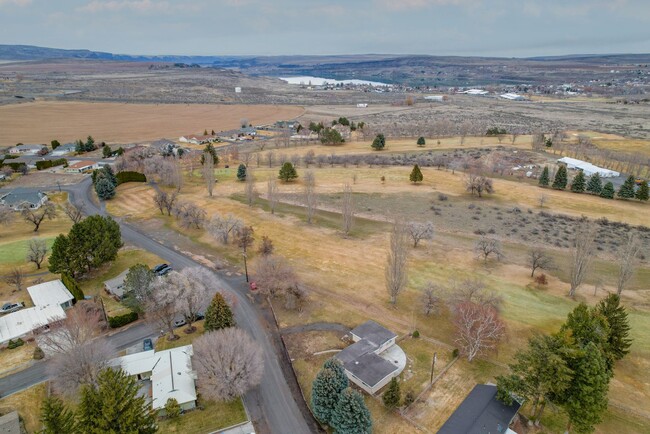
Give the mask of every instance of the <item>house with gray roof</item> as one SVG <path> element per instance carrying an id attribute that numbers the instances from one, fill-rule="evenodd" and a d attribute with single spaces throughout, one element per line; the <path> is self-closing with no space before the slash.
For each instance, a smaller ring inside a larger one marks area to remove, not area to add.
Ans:
<path id="1" fill-rule="evenodd" d="M 21 144 L 9 149 L 9 154 L 14 155 L 35 155 L 39 153 L 43 148 L 47 149 L 47 145 L 37 144 Z"/>
<path id="2" fill-rule="evenodd" d="M 108 280 L 104 282 L 104 287 L 105 291 L 115 297 L 116 299 L 121 300 L 124 296 L 124 286 L 126 277 L 129 271 L 128 268 L 115 277 Z"/>
<path id="3" fill-rule="evenodd" d="M 54 156 L 61 156 L 71 154 L 76 152 L 76 143 L 68 143 L 61 145 L 54 150 L 50 153 Z"/>
<path id="4" fill-rule="evenodd" d="M 9 192 L 0 195 L 0 206 L 8 207 L 16 211 L 20 211 L 25 208 L 36 209 L 40 208 L 48 199 L 47 195 L 41 191 L 37 191 L 20 188 L 17 188 Z"/>
<path id="5" fill-rule="evenodd" d="M 437 434 L 489 434 L 493 433 L 516 434 L 510 427 L 521 405 L 515 398 L 510 406 L 505 404 L 497 399 L 497 386 L 489 384 L 475 386 L 472 390 L 439 430 Z"/>
<path id="6" fill-rule="evenodd" d="M 374 394 L 386 385 L 393 378 L 398 376 L 403 370 L 406 365 L 406 356 L 402 349 L 396 344 L 397 335 L 374 321 L 370 320 L 352 330 L 350 334 L 354 343 L 343 350 L 335 356 L 342 363 L 349 380 L 370 394 Z"/>

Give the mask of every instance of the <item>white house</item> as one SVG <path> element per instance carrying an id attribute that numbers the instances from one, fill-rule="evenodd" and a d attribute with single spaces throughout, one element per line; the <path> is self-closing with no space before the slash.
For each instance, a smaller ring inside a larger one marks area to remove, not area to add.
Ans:
<path id="1" fill-rule="evenodd" d="M 585 161 L 568 157 L 565 157 L 558 159 L 558 162 L 566 165 L 568 169 L 573 169 L 582 170 L 586 176 L 591 176 L 596 173 L 605 178 L 614 177 L 620 176 L 620 172 L 599 167 Z"/>
<path id="2" fill-rule="evenodd" d="M 64 309 L 59 305 L 47 305 L 43 306 L 37 306 L 20 310 L 0 317 L 0 345 L 5 345 L 8 341 L 26 337 L 33 333 L 46 329 L 50 323 L 66 319 L 66 315 Z"/>
<path id="3" fill-rule="evenodd" d="M 151 400 L 152 408 L 158 411 L 163 410 L 168 399 L 172 398 L 176 399 L 182 409 L 187 410 L 195 408 L 197 396 L 195 383 L 196 374 L 192 369 L 191 357 L 193 353 L 193 345 L 189 345 L 157 352 L 153 350 L 136 353 L 114 359 L 110 362 L 110 366 L 119 367 L 129 375 L 135 376 L 147 386 L 151 388 Z"/>
<path id="4" fill-rule="evenodd" d="M 35 306 L 60 306 L 63 310 L 73 306 L 74 297 L 60 279 L 51 281 L 28 287 L 27 290 Z"/>
<path id="5" fill-rule="evenodd" d="M 89 171 L 94 170 L 98 168 L 98 163 L 91 161 L 77 161 L 70 164 L 65 170 L 68 173 L 83 173 Z"/>
<path id="6" fill-rule="evenodd" d="M 335 357 L 341 361 L 349 380 L 370 394 L 374 394 L 389 383 L 391 379 L 398 376 L 406 366 L 406 356 L 402 349 L 395 343 L 397 335 L 374 321 L 370 320 L 352 330 L 350 334 L 354 343 L 338 353 Z"/>
<path id="7" fill-rule="evenodd" d="M 14 147 L 9 150 L 9 154 L 16 155 L 35 155 L 39 153 L 43 148 L 48 148 L 44 145 L 28 144 L 22 144 Z"/>

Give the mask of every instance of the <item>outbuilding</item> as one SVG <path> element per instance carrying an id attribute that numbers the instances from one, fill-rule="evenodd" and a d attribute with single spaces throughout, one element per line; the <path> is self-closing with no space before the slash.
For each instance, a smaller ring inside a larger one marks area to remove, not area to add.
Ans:
<path id="1" fill-rule="evenodd" d="M 125 280 L 129 270 L 125 270 L 117 276 L 104 282 L 104 288 L 106 292 L 112 295 L 119 300 L 123 299 L 124 293 L 124 286 Z"/>
<path id="2" fill-rule="evenodd" d="M 562 158 L 558 159 L 558 163 L 565 164 L 569 170 L 570 169 L 582 170 L 586 176 L 591 176 L 597 172 L 601 177 L 607 178 L 616 177 L 620 176 L 620 172 L 608 169 L 603 168 L 596 166 L 591 163 L 581 160 L 573 158 L 567 157 Z"/>
<path id="3" fill-rule="evenodd" d="M 27 290 L 35 306 L 59 306 L 64 310 L 73 306 L 74 297 L 60 279 L 51 281 L 28 287 Z"/>

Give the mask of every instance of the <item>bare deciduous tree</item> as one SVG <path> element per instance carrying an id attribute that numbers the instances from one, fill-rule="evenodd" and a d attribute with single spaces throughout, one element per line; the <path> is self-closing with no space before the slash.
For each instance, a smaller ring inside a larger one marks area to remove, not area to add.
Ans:
<path id="1" fill-rule="evenodd" d="M 288 289 L 298 285 L 298 279 L 292 267 L 282 258 L 273 254 L 265 255 L 258 259 L 255 265 L 254 270 L 255 280 L 260 291 L 273 297 L 277 295 L 285 294 Z"/>
<path id="2" fill-rule="evenodd" d="M 63 208 L 65 214 L 71 219 L 74 224 L 79 223 L 83 219 L 84 213 L 84 205 L 82 204 L 78 206 L 69 202 L 66 202 Z"/>
<path id="3" fill-rule="evenodd" d="M 538 198 L 538 201 L 540 208 L 544 208 L 544 207 L 548 200 L 547 196 L 545 194 L 541 194 Z"/>
<path id="4" fill-rule="evenodd" d="M 480 198 L 484 192 L 490 194 L 495 192 L 492 181 L 493 180 L 485 176 L 473 173 L 468 173 L 465 177 L 466 192 L 471 192 L 472 195 L 477 194 Z"/>
<path id="5" fill-rule="evenodd" d="M 167 193 L 163 191 L 157 191 L 155 195 L 153 196 L 153 200 L 155 205 L 159 210 L 162 216 L 163 214 L 164 216 L 164 210 L 167 208 L 165 207 L 167 200 Z"/>
<path id="6" fill-rule="evenodd" d="M 207 333 L 197 338 L 193 343 L 195 365 L 198 376 L 198 385 L 202 395 L 208 398 L 223 401 L 230 401 L 244 394 L 251 388 L 259 384 L 264 370 L 263 353 L 260 346 L 243 330 L 232 327 Z"/>
<path id="7" fill-rule="evenodd" d="M 151 284 L 149 296 L 145 303 L 145 309 L 147 320 L 151 322 L 160 328 L 161 334 L 167 333 L 167 339 L 171 341 L 178 338 L 174 330 L 174 321 L 180 313 L 177 301 L 178 291 L 170 285 L 168 283 L 164 277 L 156 277 Z"/>
<path id="8" fill-rule="evenodd" d="M 315 175 L 312 170 L 307 170 L 304 174 L 303 180 L 304 192 L 303 190 L 305 208 L 306 206 L 307 223 L 311 224 L 315 212 L 316 206 L 316 199 L 315 184 L 316 186 Z"/>
<path id="9" fill-rule="evenodd" d="M 502 298 L 496 292 L 487 290 L 484 282 L 477 279 L 463 279 L 465 280 L 451 282 L 451 293 L 449 301 L 453 310 L 456 306 L 466 302 L 469 302 L 485 306 L 489 306 L 499 311 L 503 302 Z"/>
<path id="10" fill-rule="evenodd" d="M 179 219 L 180 225 L 184 228 L 191 228 L 200 229 L 204 224 L 206 217 L 206 212 L 194 203 L 189 202 L 189 203 L 177 203 L 173 212 L 177 219 Z"/>
<path id="11" fill-rule="evenodd" d="M 68 311 L 65 320 L 50 325 L 51 331 L 38 337 L 39 344 L 46 354 L 52 355 L 52 361 L 47 368 L 51 374 L 55 387 L 70 396 L 74 396 L 81 385 L 88 384 L 94 384 L 100 371 L 108 366 L 109 359 L 114 355 L 114 348 L 107 339 L 98 336 L 106 327 L 101 308 L 92 302 L 83 301 L 76 304 L 74 309 Z"/>
<path id="12" fill-rule="evenodd" d="M 475 253 L 486 262 L 490 255 L 495 255 L 498 261 L 504 256 L 502 252 L 501 243 L 497 240 L 493 238 L 482 236 L 475 244 Z"/>
<path id="13" fill-rule="evenodd" d="M 211 280 L 209 273 L 202 267 L 192 267 L 183 269 L 179 272 L 171 272 L 167 277 L 168 284 L 177 290 L 178 310 L 183 316 L 187 325 L 187 332 L 194 332 L 196 329 L 193 325 L 200 313 L 204 313 L 210 300 L 210 290 L 216 283 L 213 274 Z"/>
<path id="14" fill-rule="evenodd" d="M 219 240 L 224 244 L 228 244 L 230 239 L 230 235 L 236 233 L 239 228 L 243 226 L 243 222 L 232 214 L 228 214 L 227 216 L 223 217 L 217 214 L 215 214 L 212 218 L 208 226 L 208 230 L 213 237 Z"/>
<path id="15" fill-rule="evenodd" d="M 456 306 L 454 310 L 454 324 L 456 328 L 456 337 L 455 341 L 462 353 L 467 356 L 468 361 L 471 362 L 475 357 L 495 348 L 498 344 L 505 334 L 505 327 L 503 323 L 499 318 L 498 312 L 490 306 L 477 304 L 470 302 L 465 302 Z"/>
<path id="16" fill-rule="evenodd" d="M 212 197 L 215 183 L 214 166 L 214 160 L 209 152 L 204 153 L 202 172 L 203 178 L 206 184 L 206 186 L 209 196 Z"/>
<path id="17" fill-rule="evenodd" d="M 618 265 L 617 288 L 617 294 L 620 296 L 623 291 L 634 274 L 636 266 L 637 256 L 641 249 L 641 244 L 634 233 L 630 232 L 628 235 L 626 243 L 620 249 L 618 253 Z"/>
<path id="18" fill-rule="evenodd" d="M 14 218 L 14 213 L 10 208 L 2 206 L 1 208 L 0 206 L 0 224 L 8 224 L 12 222 Z"/>
<path id="19" fill-rule="evenodd" d="M 424 223 L 416 222 L 410 222 L 405 225 L 406 231 L 413 241 L 413 247 L 416 248 L 421 240 L 429 240 L 433 238 L 434 232 L 434 228 L 433 223 L 429 222 Z"/>
<path id="20" fill-rule="evenodd" d="M 271 178 L 267 182 L 267 198 L 271 213 L 274 214 L 278 199 L 277 195 L 278 191 L 277 183 L 275 179 Z"/>
<path id="21" fill-rule="evenodd" d="M 24 205 L 21 212 L 22 217 L 28 222 L 34 224 L 34 232 L 38 231 L 40 226 L 45 219 L 52 220 L 56 217 L 56 210 L 54 204 L 47 202 L 38 209 L 31 209 L 28 204 Z"/>
<path id="22" fill-rule="evenodd" d="M 252 168 L 247 168 L 246 176 L 245 181 L 245 192 L 248 205 L 252 207 L 257 197 L 257 192 L 255 188 L 255 177 Z"/>
<path id="23" fill-rule="evenodd" d="M 407 278 L 407 259 L 408 253 L 406 241 L 406 231 L 402 222 L 398 221 L 394 223 L 390 238 L 389 250 L 385 272 L 386 284 L 387 290 L 389 294 L 391 304 L 395 305 L 399 294 L 403 289 L 406 284 Z"/>
<path id="24" fill-rule="evenodd" d="M 529 252 L 528 256 L 529 264 L 531 268 L 531 277 L 534 277 L 534 274 L 537 269 L 550 270 L 554 269 L 554 262 L 552 257 L 546 252 L 540 248 L 534 247 Z"/>
<path id="25" fill-rule="evenodd" d="M 352 190 L 350 185 L 346 183 L 344 187 L 342 201 L 342 229 L 345 237 L 349 236 L 350 232 L 352 229 L 354 222 L 354 207 Z"/>
<path id="26" fill-rule="evenodd" d="M 438 313 L 440 308 L 442 298 L 441 297 L 442 289 L 440 286 L 436 285 L 431 282 L 428 282 L 423 290 L 423 293 L 421 297 L 422 309 L 424 314 L 428 316 L 433 313 Z"/>
<path id="27" fill-rule="evenodd" d="M 576 291 L 583 281 L 590 267 L 594 255 L 593 248 L 596 229 L 593 223 L 584 222 L 581 227 L 577 230 L 572 253 L 572 259 L 570 271 L 570 285 L 569 296 L 574 297 Z"/>
<path id="28" fill-rule="evenodd" d="M 7 284 L 15 286 L 16 291 L 21 291 L 25 282 L 25 275 L 22 269 L 18 267 L 14 267 L 9 274 L 5 277 L 5 281 Z"/>
<path id="29" fill-rule="evenodd" d="M 272 151 L 268 151 L 268 154 L 267 152 L 266 157 L 269 168 L 272 168 L 275 162 L 275 153 Z"/>
<path id="30" fill-rule="evenodd" d="M 26 258 L 27 262 L 33 262 L 40 271 L 41 265 L 45 258 L 49 250 L 48 251 L 47 243 L 43 240 L 35 238 L 31 240 L 28 246 L 28 250 Z"/>
<path id="31" fill-rule="evenodd" d="M 314 164 L 315 158 L 315 154 L 313 150 L 309 150 L 303 157 L 303 162 L 308 169 L 311 164 Z"/>

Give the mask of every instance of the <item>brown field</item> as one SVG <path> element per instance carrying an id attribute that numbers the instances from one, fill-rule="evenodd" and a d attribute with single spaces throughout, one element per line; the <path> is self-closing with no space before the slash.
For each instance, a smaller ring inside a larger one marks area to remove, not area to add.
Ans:
<path id="1" fill-rule="evenodd" d="M 0 146 L 11 146 L 17 143 L 48 143 L 54 138 L 64 143 L 91 135 L 97 140 L 112 143 L 153 140 L 165 137 L 174 139 L 184 134 L 201 134 L 205 129 L 218 131 L 237 128 L 241 119 L 245 118 L 254 124 L 266 124 L 281 120 L 292 119 L 301 115 L 305 110 L 298 106 L 267 105 L 148 104 L 95 103 L 74 102 L 40 102 L 0 106 Z"/>

